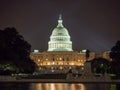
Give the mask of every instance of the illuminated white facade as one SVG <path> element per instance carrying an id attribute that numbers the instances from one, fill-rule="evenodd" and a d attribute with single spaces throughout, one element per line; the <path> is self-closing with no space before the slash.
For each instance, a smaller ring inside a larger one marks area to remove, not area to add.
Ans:
<path id="1" fill-rule="evenodd" d="M 48 51 L 73 51 L 72 48 L 72 41 L 70 40 L 70 36 L 67 29 L 63 26 L 62 21 L 62 19 L 60 15 L 59 17 L 58 24 L 56 28 L 52 31 L 52 33 L 50 37 L 50 41 L 48 43 Z"/>
<path id="2" fill-rule="evenodd" d="M 52 72 L 54 71 L 62 73 L 68 72 L 71 69 L 75 71 L 76 69 L 79 72 L 83 71 L 84 65 L 87 59 L 89 61 L 95 59 L 93 58 L 98 58 L 100 57 L 110 60 L 109 53 L 106 52 L 102 54 L 95 54 L 94 52 L 90 52 L 89 58 L 86 59 L 86 50 L 81 50 L 83 51 L 77 52 L 73 51 L 72 46 L 72 41 L 70 40 L 70 36 L 67 29 L 62 25 L 62 21 L 61 16 L 59 18 L 57 27 L 53 30 L 51 35 L 50 37 L 50 41 L 48 43 L 48 49 L 46 53 L 46 51 L 44 52 L 39 52 L 38 50 L 34 50 L 34 52 L 32 52 L 30 56 L 33 61 L 35 62 L 38 67 L 38 69 L 41 73 L 42 71 L 44 72 L 48 72 L 48 73 L 52 71 Z"/>

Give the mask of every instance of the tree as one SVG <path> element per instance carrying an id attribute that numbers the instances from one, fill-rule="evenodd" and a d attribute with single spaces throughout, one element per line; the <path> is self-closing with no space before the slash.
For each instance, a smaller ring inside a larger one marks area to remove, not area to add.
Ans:
<path id="1" fill-rule="evenodd" d="M 110 66 L 110 62 L 107 60 L 103 58 L 96 58 L 92 60 L 91 64 L 92 72 L 95 73 L 104 74 L 104 73 L 109 71 Z"/>
<path id="2" fill-rule="evenodd" d="M 86 60 L 87 62 L 90 55 L 90 50 L 87 49 L 85 54 Z"/>
<path id="3" fill-rule="evenodd" d="M 87 49 L 86 52 L 86 59 L 88 59 L 90 55 L 90 50 Z"/>
<path id="4" fill-rule="evenodd" d="M 16 66 L 19 70 L 19 72 L 26 73 L 32 73 L 35 69 L 35 63 L 31 60 L 29 56 L 31 51 L 31 46 L 28 42 L 24 40 L 23 36 L 19 34 L 15 28 L 5 28 L 4 30 L 0 30 L 0 63 L 4 65 L 4 64 L 8 64 L 15 65 L 15 68 Z"/>
<path id="5" fill-rule="evenodd" d="M 111 73 L 118 75 L 120 75 L 120 64 L 119 66 L 120 62 L 120 41 L 117 41 L 115 45 L 115 47 L 114 45 L 111 49 L 110 56 L 112 58 L 111 67 Z"/>

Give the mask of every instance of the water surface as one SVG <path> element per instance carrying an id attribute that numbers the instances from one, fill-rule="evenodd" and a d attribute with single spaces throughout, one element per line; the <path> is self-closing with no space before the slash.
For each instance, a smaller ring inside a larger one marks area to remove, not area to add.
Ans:
<path id="1" fill-rule="evenodd" d="M 97 84 L 91 84 L 93 83 L 89 84 L 76 83 L 78 84 L 74 83 L 73 84 L 71 83 L 0 83 L 0 90 L 120 90 L 120 89 L 117 89 L 115 84 L 101 84 L 103 83 Z"/>

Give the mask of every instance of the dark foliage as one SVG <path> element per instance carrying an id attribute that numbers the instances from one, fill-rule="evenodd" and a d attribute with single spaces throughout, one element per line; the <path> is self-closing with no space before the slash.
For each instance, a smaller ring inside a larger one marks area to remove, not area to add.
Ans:
<path id="1" fill-rule="evenodd" d="M 0 64 L 3 65 L 8 64 L 12 64 L 16 66 L 19 70 L 19 72 L 24 73 L 32 73 L 34 71 L 35 67 L 35 63 L 31 60 L 29 56 L 31 51 L 31 46 L 28 42 L 24 40 L 23 36 L 19 34 L 15 28 L 5 28 L 4 30 L 0 30 Z"/>
<path id="2" fill-rule="evenodd" d="M 91 64 L 92 72 L 94 73 L 98 73 L 101 74 L 99 73 L 104 74 L 105 72 L 109 72 L 110 64 L 111 63 L 107 60 L 103 58 L 96 58 L 92 60 Z"/>
<path id="3" fill-rule="evenodd" d="M 120 41 L 116 41 L 118 42 L 115 44 L 116 45 L 111 48 L 110 57 L 112 58 L 111 67 L 111 73 L 112 73 L 116 74 L 120 76 L 120 64 L 119 66 L 120 62 Z"/>
<path id="4" fill-rule="evenodd" d="M 88 59 L 90 55 L 90 50 L 87 49 L 86 52 L 86 58 Z"/>

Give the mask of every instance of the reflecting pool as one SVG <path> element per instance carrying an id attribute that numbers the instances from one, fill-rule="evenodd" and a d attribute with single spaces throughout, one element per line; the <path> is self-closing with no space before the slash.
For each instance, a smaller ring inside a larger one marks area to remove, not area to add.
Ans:
<path id="1" fill-rule="evenodd" d="M 88 83 L 90 84 L 75 83 L 0 83 L 0 90 L 120 90 L 118 87 L 120 86 L 113 84 L 96 84 Z"/>

